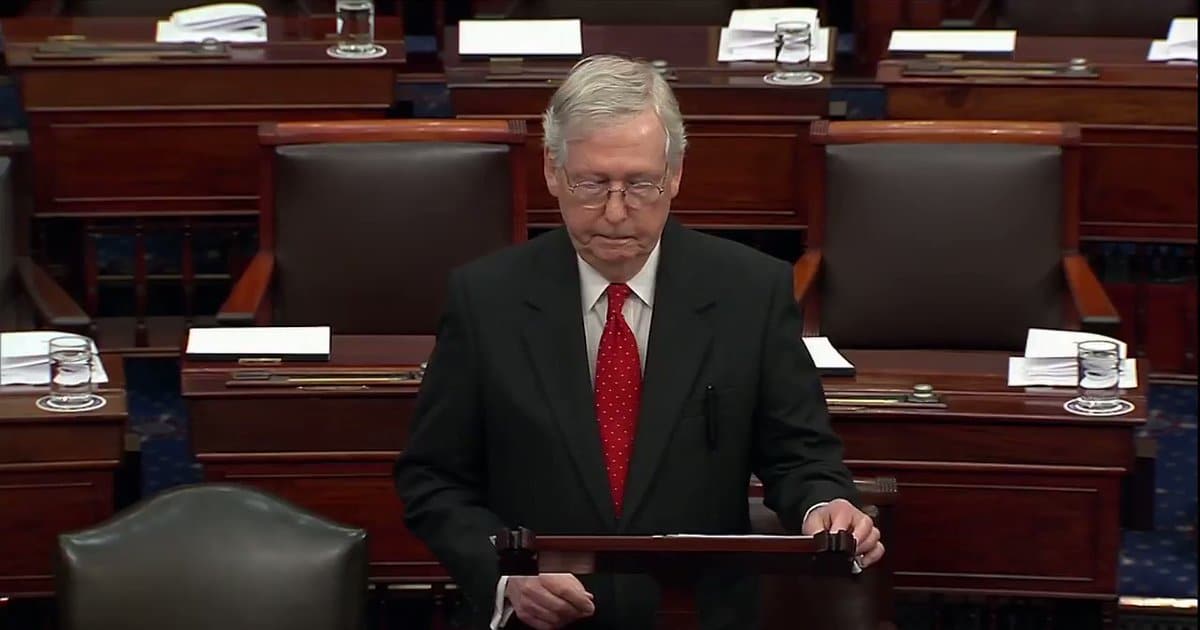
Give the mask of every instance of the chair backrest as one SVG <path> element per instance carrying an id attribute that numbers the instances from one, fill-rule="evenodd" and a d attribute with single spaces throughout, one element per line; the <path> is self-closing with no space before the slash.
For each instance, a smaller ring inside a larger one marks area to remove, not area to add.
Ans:
<path id="1" fill-rule="evenodd" d="M 819 330 L 841 348 L 1020 349 L 1028 327 L 1063 327 L 1066 292 L 1061 261 L 1064 252 L 1078 247 L 1079 186 L 1078 127 L 1068 124 L 923 121 L 819 122 L 813 125 L 812 137 L 816 150 L 810 195 L 808 247 L 821 250 L 822 262 L 817 303 L 805 307 L 819 318 Z"/>
<path id="2" fill-rule="evenodd" d="M 276 276 L 272 295 L 275 323 L 292 325 L 329 324 L 340 334 L 434 334 L 443 306 L 450 269 L 525 238 L 524 125 L 517 121 L 394 120 L 390 121 L 270 124 L 260 129 L 266 171 L 261 214 L 261 249 L 274 251 Z"/>
<path id="3" fill-rule="evenodd" d="M 1198 4 L 1196 0 L 1088 0 L 1003 0 L 1000 7 L 1000 19 L 1002 24 L 1016 29 L 1023 34 L 1039 35 L 1164 38 L 1173 17 L 1195 16 Z"/>
<path id="4" fill-rule="evenodd" d="M 318 630 L 361 630 L 367 589 L 366 532 L 338 525 L 259 491 L 231 485 L 197 485 L 168 491 L 133 507 L 92 529 L 60 536 L 57 582 L 61 626 L 66 630 Z"/>
<path id="5" fill-rule="evenodd" d="M 744 0 L 688 0 L 682 3 L 675 0 L 517 0 L 507 17 L 527 19 L 562 18 L 578 18 L 589 24 L 682 24 L 727 25 L 731 11 L 744 7 Z"/>

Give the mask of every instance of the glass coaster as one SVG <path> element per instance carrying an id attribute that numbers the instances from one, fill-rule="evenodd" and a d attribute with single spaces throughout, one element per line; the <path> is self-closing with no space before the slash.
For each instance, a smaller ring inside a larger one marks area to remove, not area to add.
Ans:
<path id="1" fill-rule="evenodd" d="M 823 81 L 824 77 L 820 74 L 815 72 L 806 71 L 804 72 L 791 72 L 771 73 L 764 76 L 763 79 L 767 84 L 781 86 L 801 86 L 814 85 Z"/>
<path id="2" fill-rule="evenodd" d="M 52 397 L 48 395 L 40 398 L 35 402 L 36 407 L 44 411 L 59 413 L 78 413 L 87 412 L 99 409 L 105 406 L 108 401 L 103 397 L 96 394 L 91 394 L 85 404 L 65 406 L 52 401 Z"/>
<path id="3" fill-rule="evenodd" d="M 370 49 L 362 52 L 349 52 L 341 51 L 337 45 L 330 46 L 327 50 L 327 54 L 332 57 L 340 59 L 356 60 L 373 59 L 380 58 L 386 55 L 388 51 L 385 47 L 377 44 L 372 44 Z"/>
<path id="4" fill-rule="evenodd" d="M 1096 417 L 1114 416 L 1126 414 L 1134 410 L 1135 408 L 1134 404 L 1125 400 L 1118 400 L 1116 405 L 1112 409 L 1097 411 L 1083 406 L 1082 402 L 1082 398 L 1077 397 L 1068 401 L 1064 404 L 1064 409 L 1073 414 Z"/>

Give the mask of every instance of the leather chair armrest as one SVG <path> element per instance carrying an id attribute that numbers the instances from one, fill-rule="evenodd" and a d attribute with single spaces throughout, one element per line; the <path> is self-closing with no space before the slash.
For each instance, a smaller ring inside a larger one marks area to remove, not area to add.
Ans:
<path id="1" fill-rule="evenodd" d="M 793 289 L 794 297 L 797 302 L 802 302 L 814 287 L 819 273 L 822 258 L 820 250 L 808 250 L 795 264 L 793 270 Z"/>
<path id="2" fill-rule="evenodd" d="M 29 298 L 40 322 L 49 328 L 87 334 L 93 322 L 88 315 L 58 283 L 41 267 L 27 257 L 21 256 L 14 261 L 25 295 Z"/>
<path id="3" fill-rule="evenodd" d="M 257 323 L 266 323 L 264 308 L 267 304 L 267 296 L 271 286 L 274 264 L 274 258 L 271 252 L 258 251 L 231 291 L 230 295 L 217 313 L 217 324 L 225 326 L 251 326 Z"/>
<path id="4" fill-rule="evenodd" d="M 1083 255 L 1077 253 L 1065 254 L 1062 261 L 1066 281 L 1080 325 L 1083 330 L 1109 335 L 1116 334 L 1120 321 L 1119 314 L 1099 280 Z"/>

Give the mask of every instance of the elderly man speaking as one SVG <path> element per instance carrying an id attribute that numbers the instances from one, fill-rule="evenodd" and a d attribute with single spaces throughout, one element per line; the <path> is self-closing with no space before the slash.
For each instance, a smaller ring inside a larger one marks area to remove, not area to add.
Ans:
<path id="1" fill-rule="evenodd" d="M 410 440 L 396 467 L 396 482 L 410 529 L 430 547 L 463 591 L 477 627 L 641 629 L 653 627 L 660 589 L 649 577 L 628 575 L 501 577 L 491 537 L 503 528 L 525 526 L 540 534 L 748 533 L 748 490 L 751 473 L 762 479 L 766 502 L 789 527 L 805 532 L 852 530 L 864 567 L 884 555 L 877 528 L 860 509 L 838 438 L 833 434 L 818 374 L 803 344 L 788 265 L 749 248 L 687 229 L 669 218 L 670 203 L 680 190 L 686 141 L 680 110 L 668 84 L 646 63 L 598 55 L 579 62 L 559 88 L 544 115 L 546 185 L 560 205 L 564 227 L 469 264 L 451 274 L 448 303 L 420 393 Z M 703 628 L 744 629 L 757 626 L 755 577 L 715 571 L 697 576 L 697 604 Z"/>

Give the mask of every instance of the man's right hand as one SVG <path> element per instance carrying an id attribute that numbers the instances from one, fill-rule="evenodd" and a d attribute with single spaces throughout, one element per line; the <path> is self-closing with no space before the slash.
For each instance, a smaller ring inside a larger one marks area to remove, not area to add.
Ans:
<path id="1" fill-rule="evenodd" d="M 592 595 L 573 574 L 544 574 L 537 576 L 512 576 L 508 578 L 504 596 L 511 605 L 516 616 L 525 624 L 536 630 L 555 630 L 584 617 L 592 616 L 595 609 Z"/>

